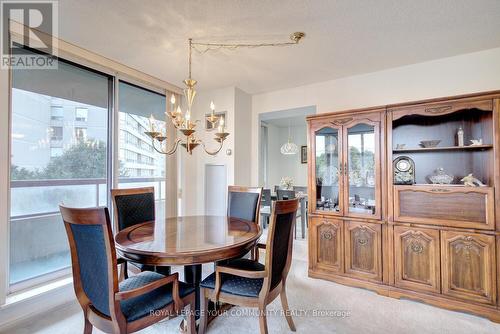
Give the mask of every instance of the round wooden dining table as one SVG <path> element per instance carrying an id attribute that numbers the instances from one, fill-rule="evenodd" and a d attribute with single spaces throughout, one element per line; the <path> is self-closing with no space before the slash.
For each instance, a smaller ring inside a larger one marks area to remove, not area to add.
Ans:
<path id="1" fill-rule="evenodd" d="M 189 216 L 185 217 L 175 217 L 142 223 L 126 228 L 115 235 L 115 243 L 118 254 L 127 260 L 143 264 L 161 267 L 166 266 L 180 265 L 184 266 L 184 281 L 194 285 L 196 289 L 196 309 L 199 313 L 200 298 L 199 293 L 199 285 L 201 281 L 202 269 L 201 264 L 220 261 L 237 257 L 247 253 L 254 247 L 262 233 L 260 226 L 252 222 L 225 216 Z"/>

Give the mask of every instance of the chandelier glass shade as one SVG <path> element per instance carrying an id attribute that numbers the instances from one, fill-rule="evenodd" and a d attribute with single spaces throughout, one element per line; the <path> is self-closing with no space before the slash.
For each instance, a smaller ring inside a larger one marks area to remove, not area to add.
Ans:
<path id="1" fill-rule="evenodd" d="M 291 125 L 289 120 L 288 135 L 288 141 L 284 144 L 282 145 L 280 150 L 282 155 L 293 155 L 298 153 L 298 146 L 294 143 L 291 140 L 291 138 L 290 129 Z"/>
<path id="2" fill-rule="evenodd" d="M 288 142 L 282 145 L 281 148 L 281 153 L 285 155 L 293 155 L 298 153 L 298 147 L 295 143 L 288 141 Z"/>

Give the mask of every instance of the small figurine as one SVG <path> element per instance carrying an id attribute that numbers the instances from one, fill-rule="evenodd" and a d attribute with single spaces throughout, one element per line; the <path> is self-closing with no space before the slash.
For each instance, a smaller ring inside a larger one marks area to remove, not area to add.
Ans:
<path id="1" fill-rule="evenodd" d="M 458 131 L 457 132 L 457 145 L 460 147 L 464 146 L 464 132 L 462 128 L 463 127 L 459 127 Z"/>
<path id="2" fill-rule="evenodd" d="M 478 139 L 472 139 L 470 140 L 472 144 L 471 145 L 471 146 L 475 146 L 482 145 L 483 143 L 482 139 L 480 138 Z"/>
<path id="3" fill-rule="evenodd" d="M 465 186 L 473 187 L 478 186 L 484 186 L 484 185 L 481 181 L 474 177 L 472 173 L 469 174 L 461 179 L 461 182 L 463 182 Z"/>
<path id="4" fill-rule="evenodd" d="M 406 144 L 396 144 L 396 148 L 397 150 L 402 149 L 404 149 L 406 146 Z"/>

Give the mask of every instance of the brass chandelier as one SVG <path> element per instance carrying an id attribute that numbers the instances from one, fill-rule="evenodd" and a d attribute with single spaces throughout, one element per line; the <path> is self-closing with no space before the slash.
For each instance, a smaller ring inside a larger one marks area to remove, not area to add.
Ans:
<path id="1" fill-rule="evenodd" d="M 224 141 L 230 135 L 225 130 L 224 119 L 215 114 L 215 106 L 212 100 L 210 106 L 211 112 L 206 118 L 213 128 L 217 126 L 217 130 L 214 135 L 214 139 L 219 145 L 213 150 L 208 149 L 205 143 L 200 139 L 196 138 L 196 126 L 199 120 L 191 121 L 191 112 L 196 92 L 194 88 L 197 82 L 191 77 L 192 67 L 192 53 L 193 49 L 203 54 L 209 51 L 221 49 L 235 49 L 243 47 L 250 48 L 261 47 L 284 46 L 298 44 L 305 35 L 303 32 L 296 32 L 290 35 L 291 41 L 287 42 L 273 43 L 209 43 L 194 42 L 190 37 L 188 40 L 188 78 L 183 81 L 186 87 L 183 91 L 187 104 L 187 108 L 184 113 L 179 105 L 175 110 L 165 112 L 175 128 L 183 134 L 184 138 L 177 138 L 171 147 L 167 147 L 167 134 L 165 126 L 159 127 L 153 115 L 149 118 L 149 131 L 144 132 L 152 139 L 152 145 L 154 150 L 162 154 L 171 155 L 177 151 L 179 144 L 186 149 L 190 155 L 197 146 L 201 145 L 206 153 L 210 155 L 216 155 L 222 149 Z M 175 95 L 172 96 L 170 101 L 173 107 L 176 104 Z"/>

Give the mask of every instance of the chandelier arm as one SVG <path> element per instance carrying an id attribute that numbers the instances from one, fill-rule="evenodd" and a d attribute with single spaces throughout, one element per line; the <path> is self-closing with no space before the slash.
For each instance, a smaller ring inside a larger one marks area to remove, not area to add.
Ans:
<path id="1" fill-rule="evenodd" d="M 163 150 L 160 146 L 160 150 L 156 148 L 155 141 L 156 140 L 152 139 L 152 145 L 155 151 L 161 154 L 171 155 L 171 154 L 175 153 L 181 140 L 180 138 L 177 138 L 174 143 L 172 147 L 172 148 L 167 151 Z"/>
<path id="2" fill-rule="evenodd" d="M 197 141 L 197 142 L 202 145 L 203 148 L 206 153 L 213 156 L 219 153 L 221 150 L 223 146 L 223 142 L 221 139 L 220 143 L 219 148 L 213 151 L 211 151 L 207 150 L 207 148 L 204 142 L 200 140 Z"/>

